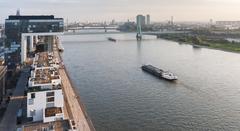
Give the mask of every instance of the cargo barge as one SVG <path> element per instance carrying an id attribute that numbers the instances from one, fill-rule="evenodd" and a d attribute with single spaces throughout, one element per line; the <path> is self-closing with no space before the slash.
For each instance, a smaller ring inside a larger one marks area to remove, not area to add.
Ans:
<path id="1" fill-rule="evenodd" d="M 113 38 L 109 37 L 108 36 L 108 40 L 113 42 L 117 42 L 117 40 Z"/>
<path id="2" fill-rule="evenodd" d="M 160 78 L 170 81 L 174 81 L 178 79 L 178 77 L 172 73 L 168 71 L 165 71 L 161 69 L 155 67 L 151 65 L 144 65 L 140 68 L 142 68 L 142 70 L 147 72 L 159 78 Z"/>

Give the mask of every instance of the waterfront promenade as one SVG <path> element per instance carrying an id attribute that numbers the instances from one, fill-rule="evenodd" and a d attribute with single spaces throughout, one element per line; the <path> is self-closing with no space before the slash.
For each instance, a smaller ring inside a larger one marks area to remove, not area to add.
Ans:
<path id="1" fill-rule="evenodd" d="M 67 110 L 68 114 L 70 120 L 74 120 L 75 126 L 79 131 L 95 131 L 95 130 L 90 119 L 88 117 L 83 104 L 80 102 L 80 98 L 74 89 L 73 84 L 72 84 L 70 79 L 65 68 L 64 67 L 63 63 L 62 63 L 60 68 L 59 71 L 62 81 L 64 96 L 66 103 L 65 105 Z M 53 49 L 54 55 L 58 60 L 58 61 L 62 62 L 62 59 L 59 52 L 56 44 L 55 44 Z"/>

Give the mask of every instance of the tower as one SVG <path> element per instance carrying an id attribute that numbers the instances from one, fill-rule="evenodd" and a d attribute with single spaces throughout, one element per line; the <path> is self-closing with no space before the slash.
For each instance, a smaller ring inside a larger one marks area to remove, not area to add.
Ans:
<path id="1" fill-rule="evenodd" d="M 213 25 L 213 19 L 210 19 L 209 23 L 210 21 L 210 25 Z"/>
<path id="2" fill-rule="evenodd" d="M 141 15 L 138 15 L 136 19 L 137 27 L 137 35 L 136 36 L 137 40 L 142 40 L 142 25 L 145 24 L 145 17 Z"/>
<path id="3" fill-rule="evenodd" d="M 145 26 L 146 22 L 145 20 L 145 16 L 141 15 L 137 15 L 136 20 L 137 25 L 141 24 L 139 25 L 144 26 Z"/>
<path id="4" fill-rule="evenodd" d="M 16 16 L 20 16 L 20 9 L 18 9 L 16 13 Z"/>
<path id="5" fill-rule="evenodd" d="M 173 27 L 174 23 L 174 19 L 172 15 L 171 17 L 171 24 Z"/>
<path id="6" fill-rule="evenodd" d="M 150 15 L 148 13 L 146 16 L 146 24 L 149 25 L 150 25 Z"/>

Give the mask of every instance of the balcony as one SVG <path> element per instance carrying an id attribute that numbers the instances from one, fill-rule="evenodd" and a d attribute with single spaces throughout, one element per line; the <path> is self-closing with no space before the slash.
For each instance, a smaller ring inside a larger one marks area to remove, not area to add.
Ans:
<path id="1" fill-rule="evenodd" d="M 35 92 L 43 91 L 52 90 L 57 90 L 62 89 L 62 88 L 61 84 L 57 84 L 59 85 L 52 85 L 38 86 L 28 88 L 28 93 Z"/>

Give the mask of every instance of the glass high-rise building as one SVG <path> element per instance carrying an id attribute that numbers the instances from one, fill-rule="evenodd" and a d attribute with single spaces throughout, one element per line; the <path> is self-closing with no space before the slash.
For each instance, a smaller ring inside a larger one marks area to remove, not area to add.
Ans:
<path id="1" fill-rule="evenodd" d="M 18 44 L 20 44 L 21 40 L 21 33 L 30 33 L 49 32 L 62 32 L 64 28 L 64 25 L 63 18 L 54 18 L 54 16 L 53 15 L 45 16 L 20 16 L 14 15 L 16 16 L 9 16 L 8 19 L 5 20 L 5 34 L 7 39 L 6 40 L 6 45 L 9 46 L 14 42 Z"/>
<path id="2" fill-rule="evenodd" d="M 5 54 L 5 62 L 8 66 L 8 70 L 13 69 L 15 68 L 17 64 L 19 64 L 21 60 L 20 56 L 21 50 L 21 34 L 24 33 L 32 33 L 51 32 L 63 32 L 64 28 L 64 22 L 63 18 L 56 18 L 52 15 L 41 15 L 37 16 L 33 15 L 28 16 L 24 15 L 10 15 L 5 21 L 5 36 L 6 34 L 5 46 L 9 49 Z"/>
<path id="3" fill-rule="evenodd" d="M 150 14 L 146 15 L 146 24 L 148 25 L 152 24 L 150 22 L 150 15 L 148 15 Z"/>

